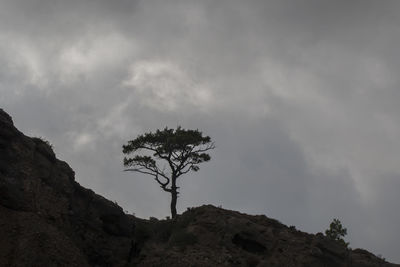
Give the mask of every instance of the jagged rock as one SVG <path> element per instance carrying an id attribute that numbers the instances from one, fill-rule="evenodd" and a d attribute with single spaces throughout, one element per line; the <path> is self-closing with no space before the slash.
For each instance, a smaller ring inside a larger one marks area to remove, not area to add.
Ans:
<path id="1" fill-rule="evenodd" d="M 244 250 L 249 252 L 252 253 L 256 253 L 258 254 L 265 253 L 267 249 L 259 240 L 258 236 L 252 234 L 248 232 L 239 232 L 233 236 L 232 242 Z"/>
<path id="2" fill-rule="evenodd" d="M 50 145 L 40 138 L 30 138 L 25 136 L 14 127 L 11 117 L 0 109 L 0 231 L 2 235 L 0 241 L 0 266 L 124 266 L 128 264 L 133 238 L 133 220 L 122 212 L 122 208 L 89 190 L 82 187 L 75 181 L 74 172 L 66 163 L 57 159 Z"/>
<path id="3" fill-rule="evenodd" d="M 0 127 L 0 136 L 2 140 L 3 143 L 7 143 L 5 141 L 10 139 L 14 134 L 13 127 L 13 122 L 11 116 L 10 116 L 2 109 L 0 109 L 0 123 L 2 127 Z"/>
<path id="4" fill-rule="evenodd" d="M 142 247 L 136 259 L 137 266 L 260 266 L 306 266 L 315 267 L 324 266 L 341 267 L 354 266 L 358 267 L 365 266 L 396 266 L 383 261 L 370 253 L 363 253 L 358 250 L 352 251 L 338 243 L 329 239 L 321 234 L 314 235 L 295 230 L 265 216 L 252 216 L 207 205 L 197 208 L 192 208 L 178 217 L 175 223 L 164 221 L 141 221 L 137 230 L 148 232 Z M 176 231 L 185 238 L 179 245 L 173 242 Z M 192 234 L 195 238 L 195 242 L 190 238 Z"/>

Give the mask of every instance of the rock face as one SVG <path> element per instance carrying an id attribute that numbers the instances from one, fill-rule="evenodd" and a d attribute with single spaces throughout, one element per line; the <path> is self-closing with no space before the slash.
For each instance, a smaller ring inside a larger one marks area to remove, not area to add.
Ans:
<path id="1" fill-rule="evenodd" d="M 175 223 L 163 221 L 137 221 L 137 234 L 141 233 L 137 240 L 144 243 L 136 260 L 139 266 L 256 266 L 260 267 L 275 266 L 305 266 L 309 267 L 318 266 L 332 267 L 343 266 L 358 266 L 362 267 L 383 266 L 400 266 L 388 263 L 372 254 L 364 250 L 359 249 L 353 250 L 348 249 L 339 243 L 329 239 L 320 233 L 316 235 L 305 233 L 297 230 L 293 227 L 288 227 L 273 219 L 268 218 L 264 215 L 252 216 L 207 205 L 197 208 L 190 209 L 177 218 Z"/>
<path id="2" fill-rule="evenodd" d="M 14 127 L 11 117 L 0 108 L 0 266 L 125 266 L 129 260 L 133 238 L 133 220 L 123 213 L 120 207 L 89 190 L 82 187 L 74 180 L 74 172 L 66 163 L 57 159 L 49 144 L 38 138 L 30 138 L 25 136 Z"/>
<path id="3" fill-rule="evenodd" d="M 224 210 L 210 205 L 190 209 L 178 217 L 176 221 L 151 219 L 143 220 L 124 214 L 122 209 L 114 203 L 79 185 L 74 179 L 74 172 L 66 163 L 57 159 L 50 145 L 39 138 L 30 138 L 24 135 L 14 127 L 11 117 L 0 108 L 0 266 L 260 266 L 400 266 L 389 263 L 362 249 L 350 250 L 320 234 L 315 235 L 304 233 L 265 216 L 252 216 L 233 211 Z"/>

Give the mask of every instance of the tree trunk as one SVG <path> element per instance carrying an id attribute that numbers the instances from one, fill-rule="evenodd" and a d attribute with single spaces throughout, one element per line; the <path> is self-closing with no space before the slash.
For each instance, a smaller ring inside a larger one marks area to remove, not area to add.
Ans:
<path id="1" fill-rule="evenodd" d="M 175 219 L 177 214 L 176 208 L 177 200 L 177 194 L 178 196 L 176 182 L 176 177 L 173 176 L 171 180 L 172 180 L 171 189 L 171 213 L 172 219 Z"/>
<path id="2" fill-rule="evenodd" d="M 177 213 L 176 209 L 177 197 L 177 193 L 175 192 L 171 192 L 172 199 L 171 200 L 171 213 L 172 219 L 176 218 Z"/>

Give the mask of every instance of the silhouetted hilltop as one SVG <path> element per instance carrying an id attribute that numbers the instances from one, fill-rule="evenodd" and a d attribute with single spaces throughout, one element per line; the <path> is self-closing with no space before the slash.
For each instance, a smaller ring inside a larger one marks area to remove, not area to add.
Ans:
<path id="1" fill-rule="evenodd" d="M 350 250 L 320 234 L 315 235 L 302 232 L 262 215 L 252 216 L 222 209 L 210 205 L 189 209 L 178 217 L 176 221 L 151 219 L 146 221 L 124 213 L 122 208 L 110 201 L 81 186 L 75 181 L 73 170 L 64 162 L 57 159 L 50 145 L 42 139 L 27 137 L 14 127 L 11 117 L 0 108 L 0 266 L 400 266 L 388 263 L 368 252 L 360 249 Z"/>
<path id="2" fill-rule="evenodd" d="M 96 194 L 92 191 L 84 188 L 74 181 L 74 171 L 64 162 L 57 159 L 50 145 L 39 138 L 30 138 L 25 136 L 14 127 L 11 117 L 0 109 L 0 230 L 1 234 L 0 243 L 0 266 L 125 266 L 131 250 L 133 222 L 122 210 L 119 206 Z"/>

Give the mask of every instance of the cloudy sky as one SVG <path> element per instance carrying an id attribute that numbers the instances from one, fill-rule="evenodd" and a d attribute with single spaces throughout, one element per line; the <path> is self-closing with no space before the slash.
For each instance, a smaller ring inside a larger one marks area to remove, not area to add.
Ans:
<path id="1" fill-rule="evenodd" d="M 400 1 L 336 0 L 272 0 L 268 1 L 212 0 L 0 0 L 0 106 L 14 118 L 16 126 L 27 135 L 44 137 L 53 144 L 58 157 L 68 162 L 76 172 L 76 181 L 118 203 L 126 210 L 144 218 L 151 216 L 163 218 L 169 214 L 169 196 L 148 176 L 123 172 L 121 145 L 144 132 L 167 126 L 172 127 L 197 128 L 213 138 L 217 148 L 211 152 L 212 160 L 201 166 L 200 172 L 188 175 L 179 182 L 182 190 L 178 204 L 178 212 L 207 203 L 252 214 L 264 214 L 305 231 L 314 233 L 326 230 L 332 218 L 339 218 L 348 230 L 348 240 L 352 248 L 363 247 L 392 261 L 400 263 L 398 251 L 400 216 L 398 205 L 400 201 L 400 77 Z"/>

